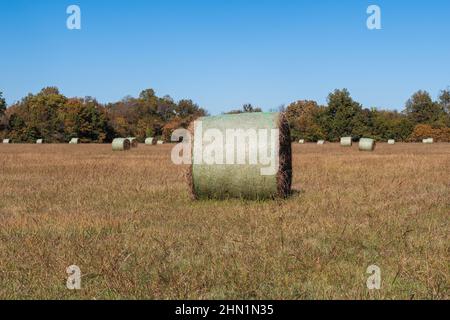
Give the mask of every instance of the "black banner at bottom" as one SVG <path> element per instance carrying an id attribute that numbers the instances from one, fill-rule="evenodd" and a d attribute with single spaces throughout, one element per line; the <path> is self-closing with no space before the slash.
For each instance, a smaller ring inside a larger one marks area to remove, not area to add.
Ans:
<path id="1" fill-rule="evenodd" d="M 446 309 L 448 301 L 437 302 L 425 301 L 2 301 L 0 305 L 1 310 L 16 316 L 26 313 L 34 316 L 58 316 L 58 319 L 88 317 L 94 314 L 101 314 L 103 318 L 107 316 L 123 318 L 138 317 L 144 319 L 241 319 L 298 319 L 325 316 L 336 317 L 375 318 L 384 317 L 391 314 L 391 310 L 399 311 L 402 316 L 416 316 L 421 313 L 431 316 L 430 312 L 439 312 L 439 308 Z"/>

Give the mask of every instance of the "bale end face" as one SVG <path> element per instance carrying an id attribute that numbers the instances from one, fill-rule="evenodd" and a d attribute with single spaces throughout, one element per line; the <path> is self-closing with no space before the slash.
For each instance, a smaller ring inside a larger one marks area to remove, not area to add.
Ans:
<path id="1" fill-rule="evenodd" d="M 132 148 L 136 148 L 138 147 L 138 143 L 137 138 L 133 137 L 127 137 L 129 138 L 125 138 L 129 140 L 131 147 Z"/>

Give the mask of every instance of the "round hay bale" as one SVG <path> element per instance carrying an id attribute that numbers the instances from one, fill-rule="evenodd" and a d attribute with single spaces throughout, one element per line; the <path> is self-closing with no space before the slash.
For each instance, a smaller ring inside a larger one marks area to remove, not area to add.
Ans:
<path id="1" fill-rule="evenodd" d="M 145 145 L 153 145 L 155 141 L 156 140 L 152 137 L 148 137 L 150 138 L 146 138 L 145 141 Z"/>
<path id="2" fill-rule="evenodd" d="M 163 145 L 164 143 L 164 141 L 160 140 L 158 140 L 157 143 L 159 145 Z"/>
<path id="3" fill-rule="evenodd" d="M 376 143 L 374 139 L 365 138 L 361 138 L 359 142 L 359 150 L 362 151 L 374 151 L 375 147 L 376 147 Z"/>
<path id="4" fill-rule="evenodd" d="M 352 137 L 342 137 L 340 140 L 340 142 L 341 146 L 346 147 L 351 147 L 352 145 Z"/>
<path id="5" fill-rule="evenodd" d="M 115 151 L 126 151 L 130 149 L 131 148 L 131 144 L 129 140 L 130 139 L 122 138 L 117 138 L 113 140 L 112 145 L 112 150 Z"/>
<path id="6" fill-rule="evenodd" d="M 132 148 L 136 148 L 138 147 L 138 143 L 137 138 L 133 137 L 129 137 L 126 139 L 128 139 L 130 143 Z"/>
<path id="7" fill-rule="evenodd" d="M 36 144 L 43 144 L 43 139 L 37 139 L 36 142 Z"/>
<path id="8" fill-rule="evenodd" d="M 426 144 L 432 144 L 434 143 L 434 139 L 432 138 L 426 138 L 428 139 L 423 139 L 423 143 Z"/>
<path id="9" fill-rule="evenodd" d="M 254 200 L 259 199 L 272 199 L 278 197 L 284 198 L 290 195 L 292 178 L 292 163 L 290 129 L 284 113 L 246 113 L 199 118 L 190 128 L 193 133 L 192 153 L 193 163 L 190 167 L 188 174 L 188 180 L 191 187 L 191 192 L 194 199 L 220 199 L 237 198 Z M 215 160 L 211 164 L 203 160 L 207 149 L 222 150 L 222 156 L 217 156 L 220 152 L 213 151 Z M 223 138 L 211 141 L 207 136 L 208 131 Z"/>
<path id="10" fill-rule="evenodd" d="M 325 141 L 323 140 L 319 140 L 317 143 L 317 145 L 324 145 L 325 143 Z"/>
<path id="11" fill-rule="evenodd" d="M 8 144 L 12 143 L 12 140 L 10 139 L 3 139 L 2 143 L 4 144 Z"/>
<path id="12" fill-rule="evenodd" d="M 72 138 L 69 143 L 70 144 L 79 144 L 80 143 L 80 139 L 78 138 Z"/>
<path id="13" fill-rule="evenodd" d="M 390 139 L 389 141 L 388 139 L 388 144 L 390 145 L 394 145 L 396 143 L 394 139 Z"/>
<path id="14" fill-rule="evenodd" d="M 304 144 L 305 142 L 305 140 L 304 139 L 300 139 L 299 142 L 299 144 Z"/>

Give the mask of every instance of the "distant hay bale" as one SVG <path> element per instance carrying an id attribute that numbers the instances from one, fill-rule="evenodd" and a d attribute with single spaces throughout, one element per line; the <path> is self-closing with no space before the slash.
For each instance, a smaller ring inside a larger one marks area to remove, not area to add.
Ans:
<path id="1" fill-rule="evenodd" d="M 230 198 L 249 199 L 271 199 L 279 197 L 284 198 L 291 194 L 292 170 L 291 139 L 288 123 L 283 113 L 248 113 L 244 114 L 232 114 L 201 118 L 194 122 L 190 128 L 193 133 L 193 142 L 192 146 L 194 163 L 190 167 L 188 174 L 188 179 L 194 199 L 226 199 Z M 223 158 L 219 156 L 219 164 L 214 159 L 213 163 L 196 163 L 196 159 L 203 159 L 203 149 L 212 145 L 223 151 Z M 197 137 L 197 133 L 201 137 L 201 132 L 206 132 L 211 130 L 225 138 L 218 140 L 214 140 L 213 144 Z M 251 143 L 251 136 L 255 137 L 257 132 L 262 133 L 267 133 L 267 142 L 265 137 L 258 138 L 258 143 Z M 271 161 L 265 164 L 261 163 L 263 153 L 269 153 Z M 233 132 L 232 139 L 227 139 L 227 132 Z M 236 160 L 240 155 L 242 162 Z M 272 162 L 273 172 L 269 170 Z M 235 142 L 239 140 L 239 145 Z"/>
<path id="2" fill-rule="evenodd" d="M 133 137 L 129 137 L 126 139 L 128 139 L 130 143 L 132 148 L 134 148 L 138 147 L 138 143 L 137 138 Z"/>
<path id="3" fill-rule="evenodd" d="M 155 140 L 153 137 L 148 137 L 150 138 L 146 138 L 145 141 L 145 145 L 153 145 Z"/>
<path id="4" fill-rule="evenodd" d="M 388 144 L 390 145 L 394 145 L 396 143 L 394 139 L 390 139 L 389 141 L 388 139 Z"/>
<path id="5" fill-rule="evenodd" d="M 361 138 L 359 142 L 359 150 L 362 151 L 374 151 L 375 147 L 376 147 L 376 143 L 374 139 L 365 138 Z"/>
<path id="6" fill-rule="evenodd" d="M 432 144 L 434 143 L 434 139 L 432 138 L 426 138 L 428 139 L 423 139 L 423 143 L 426 144 Z"/>
<path id="7" fill-rule="evenodd" d="M 342 137 L 340 140 L 341 147 L 342 146 L 347 147 L 351 147 L 352 145 L 352 137 Z"/>
<path id="8" fill-rule="evenodd" d="M 299 142 L 299 144 L 304 144 L 305 142 L 305 140 L 304 139 L 300 139 Z"/>
<path id="9" fill-rule="evenodd" d="M 319 140 L 318 142 L 317 140 L 317 145 L 324 145 L 325 143 L 325 141 L 323 140 Z"/>
<path id="10" fill-rule="evenodd" d="M 10 139 L 3 139 L 2 143 L 4 144 L 8 144 L 12 143 L 12 140 Z"/>
<path id="11" fill-rule="evenodd" d="M 80 139 L 78 138 L 72 138 L 69 143 L 70 144 L 79 144 L 80 143 Z"/>
<path id="12" fill-rule="evenodd" d="M 37 139 L 36 142 L 36 144 L 43 144 L 43 139 Z"/>
<path id="13" fill-rule="evenodd" d="M 159 145 L 163 145 L 164 143 L 164 141 L 160 140 L 158 140 L 157 143 Z"/>
<path id="14" fill-rule="evenodd" d="M 112 145 L 112 150 L 115 151 L 125 151 L 130 150 L 131 146 L 129 139 L 123 138 L 117 138 L 113 140 Z"/>

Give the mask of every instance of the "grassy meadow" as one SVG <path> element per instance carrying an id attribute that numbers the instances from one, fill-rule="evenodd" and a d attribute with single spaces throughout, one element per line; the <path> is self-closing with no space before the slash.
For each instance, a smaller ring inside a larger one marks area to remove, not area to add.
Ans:
<path id="1" fill-rule="evenodd" d="M 337 144 L 293 146 L 294 195 L 286 200 L 264 201 L 191 201 L 184 177 L 184 168 L 170 162 L 171 145 L 141 146 L 128 152 L 112 153 L 110 145 L 14 145 L 0 145 L 0 299 L 312 299 L 448 299 L 450 279 L 450 144 L 397 144 L 393 146 L 379 144 L 374 152 L 359 152 L 356 144 L 351 148 L 342 148 Z M 66 288 L 66 268 L 74 263 L 82 270 L 82 289 L 73 291 Z M 366 268 L 374 264 L 381 268 L 381 290 L 368 290 Z"/>

